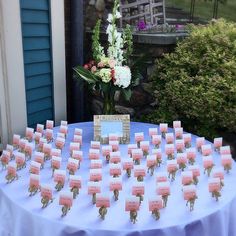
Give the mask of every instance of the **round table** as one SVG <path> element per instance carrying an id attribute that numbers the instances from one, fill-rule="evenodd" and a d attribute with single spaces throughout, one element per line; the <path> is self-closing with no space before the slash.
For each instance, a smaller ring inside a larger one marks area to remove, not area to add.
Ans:
<path id="1" fill-rule="evenodd" d="M 62 169 L 66 169 L 67 160 L 69 156 L 69 143 L 73 139 L 74 128 L 83 128 L 83 141 L 82 150 L 85 154 L 79 170 L 75 173 L 82 176 L 82 188 L 79 195 L 73 202 L 73 205 L 67 216 L 61 218 L 61 207 L 59 204 L 59 193 L 54 190 L 55 201 L 44 209 L 41 208 L 40 195 L 38 192 L 34 197 L 29 197 L 28 189 L 29 181 L 29 162 L 27 168 L 23 169 L 18 172 L 20 176 L 19 180 L 10 184 L 6 184 L 5 177 L 7 171 L 0 171 L 0 236 L 26 236 L 69 235 L 73 236 L 77 235 L 81 236 L 88 235 L 104 236 L 112 235 L 116 236 L 123 235 L 168 236 L 170 235 L 181 236 L 189 235 L 194 236 L 207 236 L 211 235 L 218 236 L 232 236 L 236 235 L 236 191 L 235 187 L 236 179 L 236 169 L 233 162 L 233 169 L 229 174 L 225 174 L 225 185 L 222 190 L 222 196 L 218 202 L 213 199 L 208 191 L 208 177 L 203 174 L 203 169 L 201 166 L 201 174 L 197 188 L 198 198 L 196 201 L 194 211 L 190 212 L 183 198 L 180 179 L 180 171 L 177 172 L 176 180 L 171 183 L 171 194 L 169 197 L 167 208 L 161 210 L 161 217 L 157 222 L 151 215 L 148 208 L 148 197 L 155 195 L 156 188 L 155 177 L 148 174 L 145 178 L 145 193 L 143 202 L 138 213 L 138 220 L 136 224 L 131 223 L 129 217 L 129 212 L 125 212 L 125 201 L 126 197 L 131 195 L 131 184 L 137 181 L 134 177 L 128 178 L 124 170 L 122 175 L 123 185 L 123 189 L 120 193 L 119 200 L 115 202 L 109 189 L 109 166 L 101 155 L 103 162 L 103 171 L 102 192 L 106 193 L 110 192 L 111 198 L 111 206 L 108 210 L 105 220 L 101 220 L 98 216 L 98 209 L 92 204 L 91 199 L 87 192 L 87 184 L 89 176 L 89 169 L 90 161 L 88 158 L 88 151 L 90 147 L 90 141 L 93 140 L 93 122 L 88 122 L 69 125 L 69 131 L 66 144 L 62 154 Z M 148 128 L 157 127 L 157 125 L 142 123 L 131 122 L 131 143 L 134 143 L 134 132 L 144 132 L 145 140 L 150 140 L 148 133 Z M 41 183 L 49 183 L 55 187 L 51 174 L 50 161 L 46 161 L 44 169 L 41 172 L 40 177 Z M 127 156 L 127 145 L 120 145 L 120 150 L 123 159 Z M 214 152 L 214 161 L 217 166 L 220 166 L 220 158 L 218 153 Z M 154 171 L 166 171 L 166 165 L 163 165 Z M 199 153 L 197 157 L 197 161 L 202 167 L 202 159 Z M 192 135 L 192 145 L 195 145 L 196 136 Z M 67 180 L 63 190 L 69 190 L 68 182 Z M 55 127 L 53 133 L 57 133 L 59 127 Z M 164 153 L 164 140 L 161 147 Z M 141 164 L 145 164 L 145 159 L 143 159 Z M 168 130 L 172 133 L 172 128 Z"/>

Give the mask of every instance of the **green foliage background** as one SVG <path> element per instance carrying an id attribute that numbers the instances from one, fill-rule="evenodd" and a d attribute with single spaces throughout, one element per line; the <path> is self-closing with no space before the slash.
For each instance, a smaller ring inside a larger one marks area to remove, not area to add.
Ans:
<path id="1" fill-rule="evenodd" d="M 158 106 L 154 113 L 144 117 L 145 121 L 157 123 L 162 122 L 171 122 L 174 120 L 181 120 L 185 129 L 186 130 L 211 138 L 218 135 L 219 130 L 236 132 L 236 24 L 220 19 L 220 20 L 212 22 L 204 26 L 189 26 L 190 36 L 178 44 L 174 53 L 169 54 L 165 54 L 163 58 L 156 61 L 156 66 L 152 77 L 153 83 L 154 93 Z"/>

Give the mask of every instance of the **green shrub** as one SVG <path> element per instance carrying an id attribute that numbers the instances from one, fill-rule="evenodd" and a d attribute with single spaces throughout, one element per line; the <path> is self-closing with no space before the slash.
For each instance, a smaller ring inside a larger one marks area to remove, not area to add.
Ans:
<path id="1" fill-rule="evenodd" d="M 185 129 L 210 138 L 218 134 L 219 130 L 236 132 L 236 24 L 220 19 L 220 20 L 212 22 L 207 25 L 193 26 L 189 26 L 189 36 L 184 40 L 178 43 L 174 52 L 169 54 L 165 54 L 163 58 L 156 61 L 156 66 L 152 77 L 154 88 L 154 95 L 159 105 L 154 113 L 146 117 L 146 121 L 157 123 L 164 121 L 171 122 L 177 119 L 181 120 Z"/>

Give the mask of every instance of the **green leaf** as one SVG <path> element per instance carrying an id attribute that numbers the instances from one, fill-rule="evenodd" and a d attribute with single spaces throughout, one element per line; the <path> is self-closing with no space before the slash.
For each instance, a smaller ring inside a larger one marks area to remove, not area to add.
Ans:
<path id="1" fill-rule="evenodd" d="M 131 97 L 132 93 L 131 89 L 123 89 L 122 92 L 125 99 L 125 100 L 129 101 Z"/>
<path id="2" fill-rule="evenodd" d="M 75 73 L 75 74 L 77 77 L 81 77 L 84 80 L 90 84 L 92 83 L 96 83 L 98 81 L 97 76 L 96 76 L 92 73 L 86 69 L 81 66 L 76 66 L 78 67 L 74 67 L 73 69 Z"/>

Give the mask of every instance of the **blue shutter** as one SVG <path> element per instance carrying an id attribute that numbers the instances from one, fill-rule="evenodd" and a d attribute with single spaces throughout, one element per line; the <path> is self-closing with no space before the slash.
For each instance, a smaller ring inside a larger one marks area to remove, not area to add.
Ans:
<path id="1" fill-rule="evenodd" d="M 24 62 L 26 93 L 28 126 L 35 127 L 37 123 L 44 123 L 48 119 L 54 119 L 53 89 L 52 66 L 51 41 L 50 16 L 50 7 L 49 0 L 20 0 L 22 29 L 23 46 Z"/>

